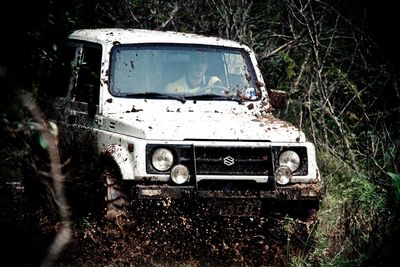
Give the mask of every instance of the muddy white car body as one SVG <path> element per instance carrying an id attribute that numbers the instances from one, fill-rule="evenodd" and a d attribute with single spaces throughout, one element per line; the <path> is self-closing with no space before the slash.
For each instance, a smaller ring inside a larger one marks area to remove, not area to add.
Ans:
<path id="1" fill-rule="evenodd" d="M 117 166 L 120 180 L 131 181 L 137 198 L 176 198 L 195 197 L 231 199 L 243 198 L 261 200 L 265 203 L 280 201 L 318 201 L 320 197 L 319 186 L 320 179 L 316 162 L 314 145 L 306 140 L 304 133 L 292 125 L 271 115 L 272 106 L 253 52 L 246 46 L 232 41 L 183 33 L 125 29 L 95 29 L 74 31 L 68 38 L 68 55 L 67 62 L 71 62 L 67 88 L 55 99 L 53 112 L 49 116 L 60 126 L 61 144 L 67 155 L 94 163 L 100 158 L 107 158 Z M 174 75 L 174 69 L 191 54 L 199 51 L 208 55 L 211 61 L 216 61 L 215 68 L 223 78 L 223 90 L 216 94 L 204 93 L 170 94 L 162 91 L 169 77 Z M 176 60 L 164 69 L 161 63 Z M 150 89 L 152 83 L 163 84 Z M 280 158 L 285 151 L 288 158 Z M 233 85 L 237 78 L 243 79 Z M 173 74 L 163 75 L 168 70 Z M 253 95 L 248 95 L 249 90 L 253 90 Z M 235 63 L 242 64 L 236 69 Z"/>

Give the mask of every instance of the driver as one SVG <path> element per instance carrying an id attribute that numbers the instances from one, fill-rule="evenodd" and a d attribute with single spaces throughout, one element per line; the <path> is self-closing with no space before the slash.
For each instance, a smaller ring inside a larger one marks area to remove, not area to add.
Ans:
<path id="1" fill-rule="evenodd" d="M 191 56 L 184 76 L 174 82 L 167 84 L 165 91 L 169 93 L 175 93 L 190 94 L 198 92 L 201 88 L 213 85 L 218 85 L 221 81 L 217 76 L 206 76 L 205 74 L 208 67 L 208 64 L 206 56 L 200 53 L 196 53 Z"/>

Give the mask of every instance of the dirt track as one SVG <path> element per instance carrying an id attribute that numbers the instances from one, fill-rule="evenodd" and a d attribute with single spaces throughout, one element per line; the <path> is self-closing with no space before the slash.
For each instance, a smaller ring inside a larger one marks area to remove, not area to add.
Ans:
<path id="1" fill-rule="evenodd" d="M 57 266 L 209 266 L 284 266 L 292 257 L 303 253 L 312 246 L 312 242 L 306 242 L 311 226 L 303 222 L 269 217 L 208 217 L 196 215 L 188 216 L 175 210 L 165 211 L 161 209 L 144 212 L 134 217 L 128 216 L 113 222 L 106 222 L 94 217 L 88 216 L 74 220 L 72 239 L 57 260 Z M 22 190 L 2 187 L 0 200 L 1 214 L 0 230 L 1 244 L 0 257 L 4 266 L 39 266 L 46 254 L 47 249 L 57 232 L 57 217 L 45 206 L 27 202 Z"/>

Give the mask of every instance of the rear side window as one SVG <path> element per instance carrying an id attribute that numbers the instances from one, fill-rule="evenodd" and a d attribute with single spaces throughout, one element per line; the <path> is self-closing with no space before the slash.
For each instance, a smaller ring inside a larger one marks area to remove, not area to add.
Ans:
<path id="1" fill-rule="evenodd" d="M 73 100 L 81 102 L 99 104 L 99 89 L 100 81 L 101 61 L 101 57 L 102 51 L 100 46 L 90 45 L 84 44 L 77 48 L 77 58 L 73 67 L 74 72 L 75 76 L 75 80 L 72 85 L 72 96 Z"/>
<path id="2" fill-rule="evenodd" d="M 42 83 L 42 88 L 46 96 L 66 97 L 67 95 L 71 77 L 72 77 L 72 69 L 73 63 L 75 58 L 76 48 L 71 46 L 62 46 L 57 52 L 54 56 L 51 66 L 49 66 L 50 71 L 45 76 Z"/>
<path id="3" fill-rule="evenodd" d="M 43 87 L 45 95 L 57 97 L 69 97 L 75 101 L 88 103 L 90 101 L 96 105 L 99 101 L 99 88 L 100 82 L 101 60 L 102 50 L 100 45 L 88 43 L 76 42 L 69 42 L 62 46 L 58 51 L 54 58 L 48 77 L 44 78 Z"/>

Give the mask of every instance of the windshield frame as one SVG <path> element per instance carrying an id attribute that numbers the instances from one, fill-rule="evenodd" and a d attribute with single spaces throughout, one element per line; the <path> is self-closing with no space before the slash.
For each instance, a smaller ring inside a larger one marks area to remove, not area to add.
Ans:
<path id="1" fill-rule="evenodd" d="M 231 50 L 233 56 L 235 54 L 240 54 L 246 70 L 243 73 L 248 83 L 252 85 L 247 88 L 254 88 L 256 96 L 252 98 L 245 97 L 245 96 L 238 93 L 221 93 L 221 96 L 231 97 L 233 101 L 241 100 L 242 101 L 257 101 L 261 99 L 261 89 L 258 85 L 257 80 L 257 75 L 249 51 L 241 47 L 219 46 L 215 45 L 193 44 L 169 43 L 131 43 L 129 44 L 119 44 L 112 47 L 110 51 L 108 90 L 111 95 L 118 98 L 136 98 L 131 95 L 143 93 L 142 91 L 125 92 L 120 93 L 114 90 L 114 76 L 116 65 L 115 61 L 117 60 L 115 55 L 120 51 L 119 49 L 136 51 L 134 50 L 146 50 L 150 51 L 155 50 L 155 51 L 170 50 L 184 51 L 186 53 L 191 50 L 196 51 L 216 52 L 220 53 L 222 58 L 224 51 L 228 54 Z M 190 93 L 181 93 L 163 92 L 164 94 L 179 97 L 193 97 L 199 94 Z M 220 98 L 211 98 L 207 101 L 216 101 L 221 100 Z M 165 100 L 171 99 L 166 97 L 160 97 L 160 99 Z M 151 90 L 146 90 L 143 92 L 154 92 Z M 228 67 L 223 64 L 224 69 Z M 205 94 L 202 91 L 200 95 Z M 137 98 L 146 98 L 141 96 Z M 245 91 L 244 87 L 241 91 Z M 153 99 L 157 98 L 153 96 Z"/>

